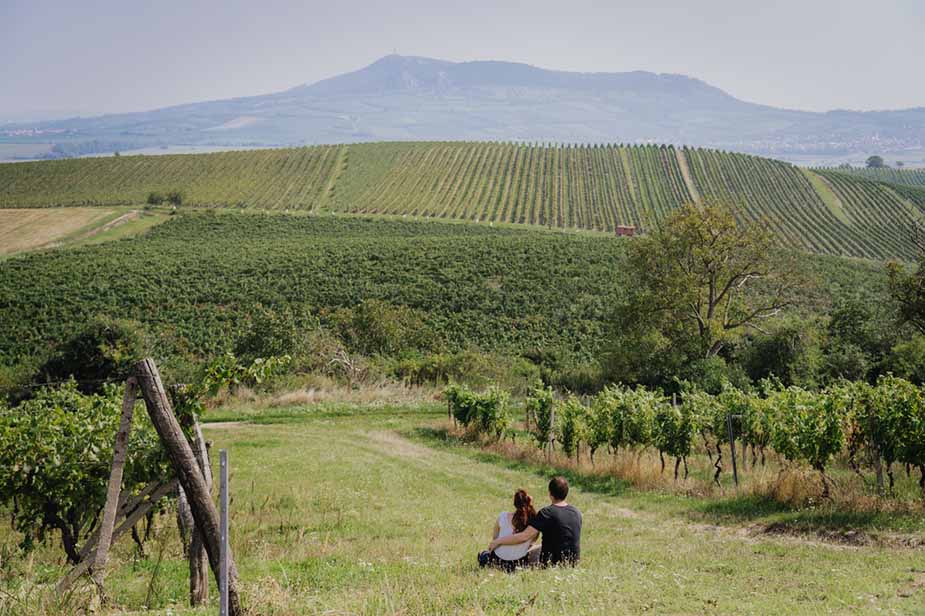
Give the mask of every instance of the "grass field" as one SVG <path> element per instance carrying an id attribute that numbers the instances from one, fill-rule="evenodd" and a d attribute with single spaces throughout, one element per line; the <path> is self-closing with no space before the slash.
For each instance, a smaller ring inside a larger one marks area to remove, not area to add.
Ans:
<path id="1" fill-rule="evenodd" d="M 613 232 L 617 226 L 632 225 L 644 232 L 682 204 L 705 199 L 718 199 L 739 206 L 742 219 L 766 223 L 784 246 L 813 252 L 884 260 L 894 258 L 912 260 L 915 246 L 905 230 L 922 216 L 923 206 L 916 196 L 893 191 L 889 185 L 833 172 L 804 170 L 783 162 L 747 155 L 686 147 L 607 145 L 582 146 L 471 142 L 396 142 L 228 152 L 188 155 L 103 157 L 0 165 L 0 207 L 103 206 L 139 206 L 151 192 L 182 191 L 186 206 L 247 208 L 408 216 Z"/>
<path id="2" fill-rule="evenodd" d="M 250 418 L 252 422 L 207 424 L 205 434 L 213 443 L 213 457 L 221 447 L 229 450 L 232 492 L 232 543 L 245 600 L 255 614 L 594 614 L 915 614 L 925 612 L 925 571 L 922 548 L 888 547 L 884 544 L 849 545 L 756 531 L 784 515 L 751 506 L 746 518 L 722 514 L 737 507 L 732 495 L 713 508 L 697 497 L 634 490 L 618 481 L 575 483 L 570 500 L 584 512 L 583 562 L 576 570 L 521 571 L 513 575 L 477 570 L 473 557 L 487 543 L 495 516 L 506 507 L 514 489 L 524 487 L 543 502 L 548 471 L 525 464 L 511 464 L 467 448 L 435 441 L 426 429 L 444 426 L 442 405 L 368 407 L 319 406 L 266 411 L 220 411 L 211 417 L 220 420 Z M 172 515 L 161 517 L 145 558 L 135 557 L 129 541 L 119 544 L 107 583 L 113 603 L 103 614 L 129 614 L 146 606 L 170 614 L 206 614 L 214 611 L 185 609 L 187 580 Z M 37 614 L 75 611 L 84 599 L 80 593 L 66 607 L 51 601 L 48 586 L 61 572 L 58 546 L 49 546 L 30 557 L 16 556 L 11 536 L 2 541 L 4 559 L 0 574 L 0 614 Z M 920 524 L 913 530 L 919 538 L 925 531 Z M 876 530 L 869 520 L 865 532 Z"/>
<path id="3" fill-rule="evenodd" d="M 21 252 L 43 248 L 86 245 L 108 241 L 137 234 L 165 220 L 167 216 L 163 213 L 143 212 L 126 208 L 97 208 L 75 207 L 71 208 L 41 208 L 0 209 L 0 258 Z"/>

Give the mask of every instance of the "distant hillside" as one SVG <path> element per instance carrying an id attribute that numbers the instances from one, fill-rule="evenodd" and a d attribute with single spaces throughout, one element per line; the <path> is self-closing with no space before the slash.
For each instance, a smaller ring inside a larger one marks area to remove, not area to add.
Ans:
<path id="1" fill-rule="evenodd" d="M 150 157 L 130 156 L 23 163 L 0 165 L 0 207 L 22 207 L 141 204 L 150 192 L 182 191 L 187 206 L 228 207 L 347 212 L 526 224 L 611 232 L 619 225 L 632 225 L 643 232 L 680 204 L 715 197 L 739 205 L 746 219 L 767 221 L 783 245 L 820 253 L 880 259 L 911 259 L 916 251 L 906 230 L 925 215 L 925 198 L 918 199 L 916 189 L 887 185 L 831 171 L 807 171 L 782 162 L 747 155 L 667 146 L 581 146 L 559 147 L 455 142 L 451 143 L 385 143 Z"/>
<path id="2" fill-rule="evenodd" d="M 877 112 L 838 111 L 815 113 L 781 109 L 746 102 L 704 82 L 685 76 L 638 71 L 623 73 L 584 73 L 555 71 L 509 62 L 455 62 L 391 55 L 360 70 L 274 94 L 184 105 L 151 111 L 0 127 L 0 141 L 53 143 L 60 156 L 162 145 L 294 145 L 367 142 L 389 140 L 461 140 L 578 143 L 674 143 L 770 155 L 774 157 L 923 151 L 925 147 L 925 108 Z"/>
<path id="3" fill-rule="evenodd" d="M 841 173 L 863 178 L 870 180 L 917 187 L 925 187 L 925 169 L 900 169 L 887 167 L 879 168 L 859 168 L 841 167 L 831 170 Z"/>

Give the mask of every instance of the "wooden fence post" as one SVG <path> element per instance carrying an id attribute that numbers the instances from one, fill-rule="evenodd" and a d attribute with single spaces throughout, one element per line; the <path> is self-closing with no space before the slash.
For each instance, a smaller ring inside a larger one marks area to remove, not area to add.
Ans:
<path id="1" fill-rule="evenodd" d="M 126 381 L 119 427 L 115 437 L 113 451 L 113 460 L 107 490 L 107 494 L 101 521 L 96 553 L 93 559 L 92 568 L 92 578 L 102 597 L 106 563 L 111 543 L 121 491 L 123 475 L 128 449 L 128 441 L 131 429 L 135 402 L 137 393 L 137 384 L 134 377 L 129 377 Z"/>
<path id="2" fill-rule="evenodd" d="M 147 411 L 164 446 L 179 481 L 187 496 L 197 529 L 202 536 L 213 574 L 218 582 L 220 574 L 221 553 L 221 539 L 218 513 L 197 460 L 172 410 L 157 368 L 153 360 L 149 358 L 135 364 L 136 377 L 146 404 Z M 237 591 L 236 572 L 233 562 L 229 555 L 229 566 L 228 587 L 230 616 L 240 616 L 242 612 Z"/>
<path id="3" fill-rule="evenodd" d="M 221 531 L 220 578 L 219 586 L 220 600 L 220 616 L 229 616 L 229 573 L 230 551 L 229 522 L 229 497 L 228 474 L 228 463 L 227 450 L 223 449 L 220 452 L 220 527 Z"/>
<path id="4" fill-rule="evenodd" d="M 208 583 L 208 557 L 205 549 L 202 535 L 194 524 L 192 528 L 191 542 L 189 548 L 190 592 L 190 602 L 191 606 L 203 605 L 208 599 L 209 590 Z M 206 485 L 210 493 L 213 485 L 211 467 L 209 461 L 207 445 L 203 436 L 200 424 L 195 420 L 193 427 L 193 442 L 194 454 L 205 479 Z"/>

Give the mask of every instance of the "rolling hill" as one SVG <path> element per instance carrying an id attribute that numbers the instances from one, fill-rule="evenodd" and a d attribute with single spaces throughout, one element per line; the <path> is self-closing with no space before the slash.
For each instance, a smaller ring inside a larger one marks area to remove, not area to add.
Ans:
<path id="1" fill-rule="evenodd" d="M 881 259 L 912 259 L 916 250 L 906 230 L 925 216 L 925 200 L 915 188 L 896 186 L 826 170 L 808 171 L 780 161 L 712 150 L 658 146 L 551 146 L 493 143 L 439 142 L 359 144 L 173 156 L 130 156 L 21 163 L 0 166 L 0 207 L 99 206 L 136 205 L 144 202 L 149 192 L 182 190 L 189 206 L 325 211 L 523 224 L 613 232 L 618 225 L 631 225 L 644 232 L 674 208 L 691 201 L 718 199 L 740 206 L 743 219 L 766 221 L 784 246 L 826 254 Z"/>
<path id="2" fill-rule="evenodd" d="M 895 152 L 914 157 L 925 150 L 925 108 L 877 112 L 835 111 L 820 113 L 781 109 L 743 101 L 713 86 L 686 76 L 638 71 L 622 73 L 584 73 L 547 70 L 524 64 L 505 62 L 449 62 L 435 59 L 389 55 L 360 70 L 274 94 L 183 105 L 150 111 L 0 127 L 0 142 L 55 142 L 58 156 L 166 145 L 293 145 L 408 140 L 458 140 L 581 143 L 621 142 L 686 144 L 780 157 Z"/>

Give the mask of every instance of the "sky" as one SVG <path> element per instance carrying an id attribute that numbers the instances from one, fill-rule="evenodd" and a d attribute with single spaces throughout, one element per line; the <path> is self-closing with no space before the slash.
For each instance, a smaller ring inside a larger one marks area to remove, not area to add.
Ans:
<path id="1" fill-rule="evenodd" d="M 202 2 L 187 0 L 0 0 L 0 119 L 37 119 L 47 116 L 147 110 L 175 104 L 275 92 L 360 68 L 391 52 L 451 60 L 508 60 L 559 70 L 618 72 L 636 70 L 684 74 L 704 80 L 744 100 L 782 107 L 810 110 L 849 109 L 871 110 L 925 106 L 925 79 L 921 78 L 925 46 L 925 0 L 630 0 L 444 1 L 279 0 Z"/>

